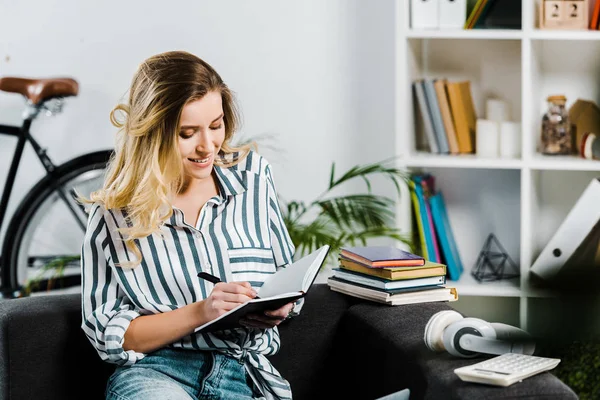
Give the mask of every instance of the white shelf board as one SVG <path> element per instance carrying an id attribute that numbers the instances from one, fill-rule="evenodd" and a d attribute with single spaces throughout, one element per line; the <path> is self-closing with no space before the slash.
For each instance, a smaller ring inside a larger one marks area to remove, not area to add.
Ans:
<path id="1" fill-rule="evenodd" d="M 530 37 L 533 40 L 600 40 L 600 31 L 592 30 L 544 30 L 536 29 L 531 32 Z"/>
<path id="2" fill-rule="evenodd" d="M 454 39 L 475 39 L 498 40 L 520 40 L 523 36 L 523 32 L 520 30 L 484 29 L 460 29 L 452 30 L 448 29 L 444 30 L 408 30 L 405 35 L 409 38 Z"/>
<path id="3" fill-rule="evenodd" d="M 422 152 L 418 152 L 409 156 L 400 158 L 400 163 L 408 167 L 433 167 L 456 168 L 491 169 L 518 169 L 522 168 L 523 162 L 519 159 L 495 158 L 483 158 L 473 154 L 450 155 L 444 154 L 434 154 Z"/>
<path id="4" fill-rule="evenodd" d="M 464 296 L 501 297 L 520 297 L 522 293 L 519 287 L 519 279 L 518 277 L 510 279 L 485 282 L 479 282 L 473 277 L 469 271 L 466 271 L 461 274 L 459 281 L 447 281 L 446 286 L 456 288 L 459 297 Z"/>
<path id="5" fill-rule="evenodd" d="M 574 155 L 570 156 L 555 156 L 549 155 L 537 154 L 526 164 L 531 168 L 535 170 L 558 170 L 581 171 L 600 171 L 600 161 L 596 160 L 588 160 Z"/>

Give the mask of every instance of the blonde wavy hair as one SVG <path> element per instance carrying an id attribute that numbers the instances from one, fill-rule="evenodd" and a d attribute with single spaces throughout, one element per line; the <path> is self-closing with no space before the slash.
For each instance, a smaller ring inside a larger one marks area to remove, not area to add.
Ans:
<path id="1" fill-rule="evenodd" d="M 171 200 L 184 186 L 184 171 L 178 147 L 178 131 L 183 107 L 190 102 L 200 99 L 210 92 L 221 93 L 224 116 L 225 136 L 220 152 L 221 157 L 215 158 L 215 165 L 229 167 L 243 160 L 255 145 L 251 143 L 236 146 L 230 142 L 240 123 L 240 117 L 233 94 L 218 74 L 209 64 L 192 54 L 182 51 L 172 51 L 155 55 L 145 60 L 139 67 L 133 78 L 129 92 L 128 103 L 117 105 L 110 114 L 111 123 L 118 128 L 115 151 L 108 165 L 103 188 L 91 194 L 89 201 L 100 203 L 107 209 L 120 209 L 126 212 L 128 227 L 120 229 L 127 247 L 136 256 L 134 260 L 119 264 L 131 267 L 140 264 L 142 256 L 134 241 L 159 231 L 161 225 L 172 216 L 173 210 Z"/>

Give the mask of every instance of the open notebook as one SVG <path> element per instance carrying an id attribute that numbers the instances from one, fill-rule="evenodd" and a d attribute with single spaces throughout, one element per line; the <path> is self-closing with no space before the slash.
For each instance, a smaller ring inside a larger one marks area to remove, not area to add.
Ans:
<path id="1" fill-rule="evenodd" d="M 329 251 L 329 246 L 325 245 L 317 250 L 292 263 L 286 267 L 279 270 L 268 278 L 258 290 L 258 297 L 240 305 L 219 317 L 197 328 L 194 332 L 210 332 L 242 327 L 238 321 L 251 313 L 262 313 L 267 310 L 275 310 L 286 304 L 297 300 L 305 296 L 312 285 Z"/>

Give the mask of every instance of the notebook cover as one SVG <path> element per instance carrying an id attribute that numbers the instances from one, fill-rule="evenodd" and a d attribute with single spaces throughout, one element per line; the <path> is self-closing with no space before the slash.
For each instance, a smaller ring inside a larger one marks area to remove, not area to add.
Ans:
<path id="1" fill-rule="evenodd" d="M 424 265 L 425 261 L 424 257 L 417 255 L 411 253 L 392 246 L 367 246 L 363 247 L 342 247 L 339 255 L 348 259 L 357 261 L 365 265 L 374 267 L 379 266 L 391 266 L 398 265 L 417 266 Z"/>

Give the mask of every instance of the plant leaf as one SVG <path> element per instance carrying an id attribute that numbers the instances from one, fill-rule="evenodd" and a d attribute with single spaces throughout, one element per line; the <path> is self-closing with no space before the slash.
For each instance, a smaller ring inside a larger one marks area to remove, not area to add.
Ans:
<path id="1" fill-rule="evenodd" d="M 404 171 L 388 164 L 392 164 L 392 159 L 388 159 L 380 162 L 356 166 L 351 168 L 338 179 L 330 181 L 329 190 L 351 179 L 359 177 L 363 179 L 367 185 L 368 190 L 371 191 L 369 176 L 375 174 L 382 174 L 389 178 L 394 184 L 399 194 L 400 191 L 399 180 L 404 180 L 408 179 L 408 174 Z"/>
<path id="2" fill-rule="evenodd" d="M 335 172 L 335 162 L 333 162 L 331 168 L 330 176 L 329 187 L 331 188 L 333 184 L 334 180 Z"/>
<path id="3" fill-rule="evenodd" d="M 335 229 L 335 225 L 325 217 L 320 217 L 305 225 L 298 223 L 288 226 L 287 226 L 289 234 L 296 249 L 296 253 L 295 257 L 300 257 L 306 255 L 322 246 L 326 244 L 330 245 L 337 243 L 340 232 Z"/>
<path id="4" fill-rule="evenodd" d="M 370 194 L 359 194 L 357 195 L 350 195 L 322 200 L 315 203 L 321 208 L 321 213 L 327 215 L 328 218 L 341 228 L 348 228 L 353 229 L 356 227 L 363 229 L 394 225 L 393 200 L 386 197 Z"/>

